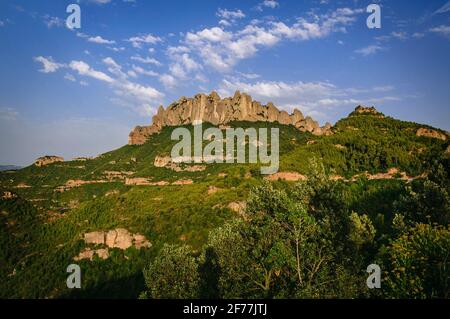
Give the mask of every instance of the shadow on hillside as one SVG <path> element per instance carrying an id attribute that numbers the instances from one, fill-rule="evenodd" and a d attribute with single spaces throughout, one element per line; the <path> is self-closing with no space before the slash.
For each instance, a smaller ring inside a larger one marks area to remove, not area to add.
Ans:
<path id="1" fill-rule="evenodd" d="M 121 278 L 113 281 L 108 281 L 99 283 L 95 286 L 92 286 L 85 289 L 76 289 L 72 290 L 66 294 L 60 296 L 61 299 L 137 299 L 139 295 L 145 288 L 145 283 L 143 275 L 141 271 L 138 271 L 135 275 Z"/>

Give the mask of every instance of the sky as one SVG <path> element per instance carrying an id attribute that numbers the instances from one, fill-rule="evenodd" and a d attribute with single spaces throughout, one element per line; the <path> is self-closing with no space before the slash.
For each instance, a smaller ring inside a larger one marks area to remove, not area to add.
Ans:
<path id="1" fill-rule="evenodd" d="M 94 156 L 126 144 L 129 133 L 135 125 L 149 125 L 159 105 L 167 106 L 181 97 L 216 91 L 223 97 L 232 96 L 237 88 L 264 104 L 271 101 L 281 109 L 292 111 L 295 107 L 322 123 L 333 123 L 349 114 L 358 104 L 374 106 L 387 115 L 404 120 L 422 123 L 450 131 L 450 0 L 345 1 L 317 0 L 163 0 L 68 0 L 13 1 L 1 0 L 0 8 L 0 164 L 30 165 L 40 155 L 59 155 L 68 159 L 79 156 Z M 70 29 L 66 27 L 67 5 L 77 3 L 81 10 L 81 29 Z M 368 29 L 366 21 L 370 14 L 366 9 L 372 2 L 381 6 L 381 29 Z"/>

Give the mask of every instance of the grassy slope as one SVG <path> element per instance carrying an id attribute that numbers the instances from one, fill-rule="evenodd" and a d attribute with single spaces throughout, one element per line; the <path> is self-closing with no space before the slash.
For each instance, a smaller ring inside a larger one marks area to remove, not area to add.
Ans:
<path id="1" fill-rule="evenodd" d="M 15 200 L 0 200 L 2 236 L 1 257 L 7 261 L 1 269 L 0 297 L 136 297 L 143 284 L 141 269 L 157 252 L 164 243 L 187 243 L 197 249 L 205 242 L 208 232 L 236 214 L 226 207 L 229 202 L 244 200 L 250 188 L 261 181 L 256 165 L 242 165 L 212 164 L 204 172 L 177 172 L 152 166 L 155 156 L 169 153 L 175 142 L 170 140 L 171 128 L 167 128 L 141 146 L 126 146 L 85 162 L 75 161 L 53 164 L 40 168 L 31 166 L 15 172 L 0 172 L 1 190 L 11 190 L 20 196 Z M 348 177 L 367 170 L 373 172 L 384 171 L 390 167 L 398 167 L 411 175 L 418 175 L 426 169 L 426 160 L 436 152 L 444 152 L 449 142 L 415 136 L 418 124 L 367 115 L 345 118 L 336 124 L 336 135 L 315 137 L 307 133 L 301 133 L 292 127 L 272 124 L 268 126 L 280 128 L 280 170 L 307 173 L 308 161 L 312 156 L 321 157 L 327 169 Z M 83 290 L 74 292 L 65 289 L 66 267 L 84 246 L 80 236 L 87 231 L 114 229 L 119 227 L 144 234 L 153 244 L 152 248 L 139 251 L 133 248 L 126 251 L 113 250 L 110 259 L 80 262 L 83 273 Z M 349 185 L 348 202 L 357 210 L 368 214 L 383 227 L 383 219 L 389 218 L 393 194 L 398 193 L 402 181 L 371 181 Z M 70 179 L 95 180 L 104 179 L 104 171 L 133 171 L 135 177 L 150 177 L 155 181 L 173 181 L 190 178 L 195 184 L 179 186 L 127 186 L 120 180 L 110 183 L 86 185 L 61 193 L 53 191 Z M 239 127 L 266 127 L 268 123 L 233 123 Z M 208 189 L 211 185 L 221 188 L 219 192 L 208 195 Z M 20 183 L 28 184 L 31 188 L 13 188 Z M 109 191 L 117 191 L 115 195 L 105 196 Z M 227 177 L 218 177 L 221 172 L 227 173 Z"/>

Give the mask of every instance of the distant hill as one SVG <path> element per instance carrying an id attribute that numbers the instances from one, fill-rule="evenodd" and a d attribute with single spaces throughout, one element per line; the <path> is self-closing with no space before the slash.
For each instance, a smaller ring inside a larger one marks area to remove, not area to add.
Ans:
<path id="1" fill-rule="evenodd" d="M 0 165 L 0 171 L 7 171 L 14 170 L 18 170 L 22 168 L 21 166 L 9 165 Z"/>

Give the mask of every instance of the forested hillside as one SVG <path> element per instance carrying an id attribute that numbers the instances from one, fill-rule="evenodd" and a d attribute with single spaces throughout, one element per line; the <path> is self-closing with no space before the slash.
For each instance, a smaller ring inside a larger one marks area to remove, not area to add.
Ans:
<path id="1" fill-rule="evenodd" d="M 260 164 L 190 164 L 176 165 L 166 160 L 175 141 L 169 139 L 173 128 L 166 127 L 142 145 L 129 145 L 91 159 L 80 159 L 41 166 L 32 165 L 17 171 L 0 172 L 0 260 L 0 297 L 5 298 L 200 298 L 424 298 L 449 297 L 450 264 L 449 149 L 448 139 L 418 134 L 419 128 L 429 129 L 441 136 L 448 133 L 419 124 L 400 121 L 380 114 L 360 114 L 356 112 L 336 123 L 330 135 L 316 136 L 308 132 L 301 132 L 292 126 L 269 123 L 232 122 L 234 127 L 278 127 L 280 131 L 280 173 L 272 178 L 260 174 Z M 66 288 L 67 266 L 73 263 L 80 264 L 82 271 L 82 289 L 71 290 Z M 380 265 L 382 272 L 382 289 L 369 290 L 366 285 L 367 266 L 374 263 Z M 123 235 L 123 241 L 109 239 L 110 232 Z M 295 173 L 297 178 L 285 178 Z"/>

